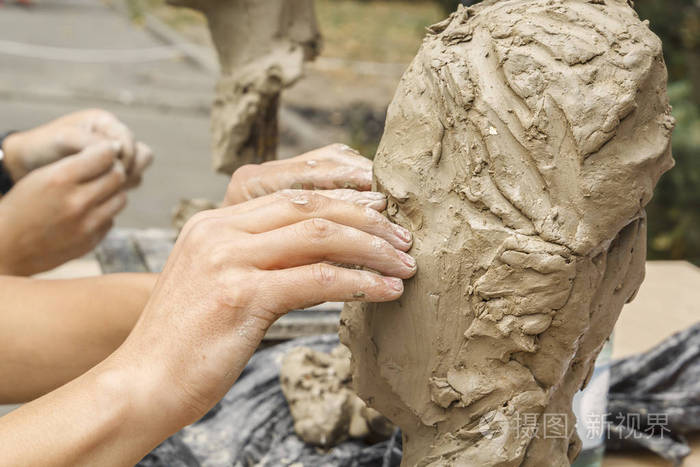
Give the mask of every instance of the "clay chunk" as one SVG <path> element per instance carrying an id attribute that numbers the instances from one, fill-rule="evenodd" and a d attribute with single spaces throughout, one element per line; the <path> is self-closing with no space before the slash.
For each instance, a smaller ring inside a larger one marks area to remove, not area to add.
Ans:
<path id="1" fill-rule="evenodd" d="M 375 189 L 388 195 L 388 217 L 415 233 L 411 255 L 417 259 L 418 271 L 399 300 L 390 303 L 347 305 L 341 317 L 340 338 L 352 351 L 353 379 L 358 395 L 403 430 L 404 466 L 569 466 L 580 450 L 571 398 L 589 379 L 597 356 L 609 336 L 624 304 L 633 298 L 645 275 L 646 206 L 661 175 L 673 166 L 670 142 L 674 124 L 666 92 L 666 72 L 660 41 L 625 0 L 487 0 L 470 8 L 462 8 L 432 27 L 400 83 L 388 113 L 384 134 L 374 161 Z"/>
<path id="2" fill-rule="evenodd" d="M 377 442 L 387 438 L 393 433 L 394 428 L 392 424 L 376 411 L 368 407 L 351 389 L 350 354 L 348 349 L 342 345 L 337 347 L 329 354 L 302 347 L 295 348 L 286 354 L 281 365 L 280 376 L 282 391 L 289 405 L 296 434 L 308 444 L 326 448 L 334 446 L 349 438 L 366 439 L 371 442 Z"/>

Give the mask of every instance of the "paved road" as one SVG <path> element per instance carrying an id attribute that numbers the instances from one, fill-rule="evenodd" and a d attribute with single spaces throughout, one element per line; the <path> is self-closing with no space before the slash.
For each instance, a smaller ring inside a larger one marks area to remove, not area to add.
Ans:
<path id="1" fill-rule="evenodd" d="M 152 146 L 158 159 L 145 178 L 143 186 L 130 197 L 130 205 L 117 220 L 117 225 L 133 227 L 168 227 L 172 208 L 180 198 L 191 197 L 221 198 L 228 179 L 212 172 L 209 154 L 209 109 L 215 77 L 180 56 L 146 30 L 133 24 L 119 13 L 94 0 L 45 0 L 30 10 L 6 4 L 0 8 L 0 129 L 20 129 L 34 126 L 73 110 L 98 106 L 114 112 L 134 130 L 138 137 Z M 51 54 L 64 60 L 47 60 L 40 57 Z M 164 57 L 159 60 L 142 61 L 154 54 Z"/>

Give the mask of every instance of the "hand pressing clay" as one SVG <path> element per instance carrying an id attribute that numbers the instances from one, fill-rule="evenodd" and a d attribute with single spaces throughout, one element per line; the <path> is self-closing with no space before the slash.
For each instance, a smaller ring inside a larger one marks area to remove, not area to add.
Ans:
<path id="1" fill-rule="evenodd" d="M 501 0 L 461 9 L 431 29 L 416 57 L 404 75 L 389 110 L 385 132 L 374 162 L 375 188 L 389 195 L 388 217 L 414 232 L 413 256 L 418 260 L 418 274 L 406 283 L 403 298 L 389 304 L 347 305 L 341 319 L 341 340 L 352 350 L 354 383 L 359 396 L 403 429 L 404 466 L 568 466 L 580 450 L 572 407 L 573 394 L 584 386 L 624 304 L 633 298 L 644 277 L 646 223 L 644 209 L 661 174 L 673 166 L 669 142 L 674 124 L 666 93 L 666 73 L 660 41 L 624 0 Z"/>
<path id="2" fill-rule="evenodd" d="M 261 163 L 276 158 L 278 139 L 277 119 L 281 91 L 301 78 L 303 71 L 303 63 L 314 58 L 320 50 L 320 35 L 316 21 L 313 0 L 168 0 L 169 4 L 199 9 L 206 15 L 221 67 L 221 77 L 217 85 L 217 94 L 212 111 L 213 155 L 215 170 L 230 175 L 240 166 L 251 163 Z"/>
<path id="3" fill-rule="evenodd" d="M 374 409 L 368 408 L 365 404 L 351 389 L 350 353 L 346 346 L 338 346 L 329 354 L 302 347 L 292 349 L 285 357 L 281 365 L 280 378 L 283 393 L 288 402 L 293 419 L 295 432 L 306 443 L 322 447 L 334 446 L 349 438 L 366 439 L 370 442 L 377 442 L 388 438 L 393 432 L 394 426 Z"/>

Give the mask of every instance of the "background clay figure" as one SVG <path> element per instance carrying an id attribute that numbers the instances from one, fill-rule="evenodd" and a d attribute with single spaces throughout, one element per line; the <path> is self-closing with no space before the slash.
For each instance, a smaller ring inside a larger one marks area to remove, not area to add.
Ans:
<path id="1" fill-rule="evenodd" d="M 169 4 L 199 9 L 206 15 L 221 67 L 221 76 L 217 86 L 217 94 L 212 111 L 213 155 L 215 170 L 230 175 L 240 166 L 251 163 L 259 163 L 276 159 L 278 140 L 278 112 L 281 91 L 302 77 L 304 62 L 315 58 L 320 48 L 320 35 L 316 21 L 313 0 L 226 0 L 168 0 Z"/>
<path id="2" fill-rule="evenodd" d="M 446 20 L 434 26 L 401 82 L 389 110 L 385 133 L 375 160 L 376 188 L 390 196 L 388 216 L 415 233 L 413 254 L 420 268 L 397 303 L 345 307 L 341 321 L 341 338 L 353 353 L 354 382 L 360 396 L 403 429 L 405 466 L 568 466 L 580 449 L 571 409 L 572 395 L 584 385 L 624 303 L 632 299 L 643 279 L 645 256 L 645 207 L 661 174 L 673 166 L 669 142 L 674 124 L 666 94 L 666 73 L 660 42 L 624 0 L 503 0 L 460 9 Z"/>

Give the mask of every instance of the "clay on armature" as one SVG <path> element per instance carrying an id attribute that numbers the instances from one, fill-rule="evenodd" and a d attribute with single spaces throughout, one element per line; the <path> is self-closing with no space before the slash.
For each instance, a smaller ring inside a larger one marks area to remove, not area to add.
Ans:
<path id="1" fill-rule="evenodd" d="M 217 85 L 216 96 L 212 111 L 213 160 L 216 171 L 231 175 L 236 168 L 249 163 L 261 163 L 276 158 L 278 139 L 277 121 L 281 91 L 302 77 L 304 61 L 314 59 L 320 48 L 320 36 L 316 21 L 313 0 L 226 0 L 167 0 L 170 4 L 198 9 L 206 15 L 221 67 L 221 76 Z"/>
<path id="2" fill-rule="evenodd" d="M 281 365 L 280 375 L 281 387 L 289 405 L 291 414 L 294 420 L 294 428 L 297 435 L 307 443 L 323 447 L 333 446 L 349 438 L 364 439 L 375 442 L 388 438 L 392 434 L 394 427 L 377 411 L 366 406 L 350 387 L 351 378 L 349 350 L 344 346 L 338 346 L 329 354 L 302 347 L 292 349 L 285 357 Z"/>
<path id="3" fill-rule="evenodd" d="M 500 0 L 460 9 L 448 19 L 433 26 L 400 84 L 388 114 L 386 128 L 374 164 L 376 188 L 389 196 L 388 216 L 415 233 L 412 254 L 418 262 L 418 275 L 406 282 L 404 297 L 393 303 L 346 307 L 341 318 L 341 339 L 352 351 L 354 385 L 362 398 L 402 428 L 405 466 L 568 466 L 580 449 L 571 409 L 573 394 L 583 387 L 623 305 L 632 298 L 643 280 L 645 256 L 645 207 L 661 174 L 672 166 L 670 139 L 674 124 L 666 93 L 666 73 L 660 42 L 624 0 Z M 566 421 L 566 429 L 546 435 L 547 421 Z"/>

